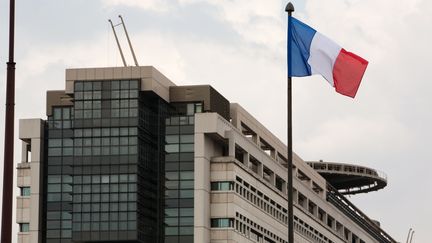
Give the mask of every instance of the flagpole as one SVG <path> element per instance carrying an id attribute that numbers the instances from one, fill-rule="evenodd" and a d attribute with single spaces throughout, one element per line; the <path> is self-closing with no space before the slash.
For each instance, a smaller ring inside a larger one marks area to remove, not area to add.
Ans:
<path id="1" fill-rule="evenodd" d="M 287 174 L 287 185 L 288 207 L 288 243 L 294 243 L 294 227 L 293 221 L 294 217 L 293 208 L 293 166 L 292 131 L 292 80 L 291 73 L 292 69 L 291 54 L 291 41 L 292 35 L 291 20 L 292 12 L 294 12 L 294 6 L 290 1 L 286 6 L 285 10 L 288 14 L 288 38 L 287 42 L 288 54 L 287 60 L 288 64 L 288 72 L 287 95 L 287 144 L 288 148 L 287 155 L 288 159 Z"/>
<path id="2" fill-rule="evenodd" d="M 9 35 L 9 60 L 7 63 L 7 73 L 6 96 L 5 132 L 4 147 L 3 191 L 2 204 L 2 208 L 1 243 L 12 243 L 11 237 L 12 235 L 12 215 L 13 207 L 12 209 L 13 191 L 13 169 L 14 163 L 13 159 L 14 145 L 14 125 L 15 79 L 14 45 L 15 13 L 15 0 L 10 0 L 10 12 Z"/>

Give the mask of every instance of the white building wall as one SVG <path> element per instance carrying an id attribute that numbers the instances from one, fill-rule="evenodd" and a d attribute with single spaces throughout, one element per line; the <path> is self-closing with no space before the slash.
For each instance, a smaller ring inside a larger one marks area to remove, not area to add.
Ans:
<path id="1" fill-rule="evenodd" d="M 281 191 L 277 190 L 274 184 L 274 175 L 269 183 L 262 178 L 262 171 L 255 173 L 248 168 L 247 161 L 243 164 L 235 159 L 235 144 L 240 146 L 247 152 L 246 159 L 251 154 L 262 163 L 260 170 L 265 166 L 273 171 L 281 178 L 286 181 L 286 169 L 271 156 L 263 151 L 254 142 L 247 138 L 235 127 L 215 113 L 196 114 L 195 123 L 195 233 L 194 242 L 226 243 L 231 242 L 254 242 L 246 235 L 232 229 L 210 228 L 210 218 L 236 218 L 236 213 L 239 213 L 282 239 L 287 239 L 287 226 L 244 198 L 239 196 L 235 192 L 219 193 L 210 191 L 210 181 L 235 181 L 235 177 L 238 176 L 279 204 L 286 206 L 286 190 Z M 314 171 L 310 172 L 310 167 L 297 156 L 295 161 L 294 184 L 295 189 L 307 198 L 306 207 L 302 208 L 295 197 L 295 216 L 333 242 L 347 242 L 342 235 L 334 230 L 335 226 L 331 227 L 327 226 L 326 218 L 328 214 L 364 241 L 370 243 L 377 242 L 357 225 L 326 201 L 325 194 L 325 180 Z M 300 225 L 295 232 L 295 242 L 318 242 L 311 238 L 311 232 L 303 232 Z M 318 207 L 311 214 L 307 207 L 309 200 L 326 212 L 322 223 L 318 218 Z M 308 181 L 301 180 L 297 177 L 299 168 L 309 177 Z M 323 192 L 315 192 L 312 188 L 313 182 L 324 190 Z M 227 147 L 225 156 L 222 156 L 222 144 Z M 212 163 L 213 159 L 218 163 Z M 348 240 L 350 241 L 351 233 Z"/>
<path id="2" fill-rule="evenodd" d="M 19 121 L 19 137 L 22 141 L 22 152 L 21 161 L 17 166 L 17 185 L 19 188 L 24 187 L 30 187 L 30 196 L 21 196 L 20 193 L 17 197 L 17 206 L 16 221 L 18 224 L 29 223 L 29 232 L 18 232 L 17 241 L 19 243 L 37 243 L 42 242 L 41 237 L 40 218 L 42 213 L 40 210 L 40 203 L 42 199 L 43 192 L 41 186 L 43 182 L 41 176 L 43 157 L 44 135 L 44 122 L 39 119 L 24 119 Z M 30 147 L 30 151 L 28 151 L 29 145 Z"/>

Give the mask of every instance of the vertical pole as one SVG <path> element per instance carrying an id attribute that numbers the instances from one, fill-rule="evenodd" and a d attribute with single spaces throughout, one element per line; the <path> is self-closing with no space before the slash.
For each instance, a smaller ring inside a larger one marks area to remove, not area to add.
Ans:
<path id="1" fill-rule="evenodd" d="M 292 31 L 291 20 L 292 12 L 294 12 L 294 7 L 290 1 L 286 6 L 285 10 L 288 14 L 288 47 L 287 45 L 288 51 L 287 59 L 288 65 L 288 73 L 287 96 L 287 135 L 288 157 L 288 163 L 287 174 L 288 186 L 287 190 L 288 202 L 288 243 L 294 243 L 294 225 L 293 221 L 294 217 L 293 208 L 293 158 L 292 135 L 292 79 L 291 75 L 292 71 L 291 52 L 291 45 Z"/>
<path id="2" fill-rule="evenodd" d="M 115 28 L 111 20 L 109 19 L 108 21 L 110 22 L 112 29 L 116 40 L 117 46 L 118 44 L 119 51 L 121 55 L 122 60 L 125 67 L 127 67 L 127 64 L 124 57 L 119 41 L 116 33 Z"/>
<path id="3" fill-rule="evenodd" d="M 6 99 L 5 129 L 4 150 L 4 164 L 2 208 L 1 242 L 2 243 L 12 243 L 11 239 L 12 233 L 12 219 L 13 181 L 13 170 L 14 164 L 13 160 L 14 156 L 13 154 L 14 150 L 14 118 L 15 84 L 15 73 L 14 50 L 15 4 L 15 0 L 10 0 L 9 44 L 9 59 L 7 63 L 7 76 Z"/>
<path id="4" fill-rule="evenodd" d="M 120 20 L 121 18 L 121 23 L 124 29 L 128 42 L 130 49 L 131 50 L 135 65 L 138 66 L 139 66 L 139 65 L 137 61 L 136 55 L 135 54 L 129 37 L 125 24 L 121 15 L 119 15 Z"/>
<path id="5" fill-rule="evenodd" d="M 411 233 L 410 239 L 409 243 L 412 243 L 412 239 L 415 232 L 414 229 Z"/>
<path id="6" fill-rule="evenodd" d="M 410 228 L 407 236 L 406 243 L 408 243 L 409 239 L 412 229 L 413 228 Z"/>

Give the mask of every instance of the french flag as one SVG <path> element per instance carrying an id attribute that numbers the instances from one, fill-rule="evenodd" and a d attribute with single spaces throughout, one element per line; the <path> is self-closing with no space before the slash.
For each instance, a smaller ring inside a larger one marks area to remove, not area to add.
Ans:
<path id="1" fill-rule="evenodd" d="M 297 77 L 310 76 L 314 74 L 320 74 L 333 86 L 338 93 L 354 98 L 356 94 L 363 76 L 369 62 L 353 53 L 347 51 L 331 40 L 314 29 L 293 17 L 289 17 L 288 32 L 288 73 L 289 77 Z"/>

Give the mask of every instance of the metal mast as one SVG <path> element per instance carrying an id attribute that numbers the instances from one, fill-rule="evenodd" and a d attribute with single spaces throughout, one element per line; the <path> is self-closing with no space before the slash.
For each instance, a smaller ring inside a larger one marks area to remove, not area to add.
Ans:
<path id="1" fill-rule="evenodd" d="M 125 24 L 121 15 L 117 16 L 121 19 L 121 23 L 125 32 L 128 42 L 130 48 L 134 61 L 134 62 L 136 66 L 140 66 L 139 65 L 137 61 L 137 59 L 134 52 L 130 39 L 127 31 L 126 28 Z"/>
<path id="2" fill-rule="evenodd" d="M 1 242 L 2 243 L 12 243 L 11 239 L 12 233 L 12 210 L 13 188 L 14 146 L 14 119 L 15 85 L 15 67 L 16 63 L 14 61 L 14 39 L 15 17 L 15 0 L 10 0 L 9 44 L 9 59 L 7 63 L 6 105 L 5 124 L 4 154 L 4 164 L 2 208 Z"/>
<path id="3" fill-rule="evenodd" d="M 292 133 L 292 82 L 291 71 L 292 67 L 291 56 L 291 36 L 292 38 L 291 17 L 293 11 L 294 13 L 294 6 L 290 1 L 286 6 L 285 11 L 288 12 L 288 67 L 288 73 L 287 96 L 287 137 L 288 155 L 287 178 L 288 184 L 287 182 L 288 212 L 288 243 L 294 243 L 294 227 L 293 221 L 294 217 L 293 210 L 293 158 Z"/>
<path id="4" fill-rule="evenodd" d="M 112 22 L 110 18 L 108 21 L 110 22 L 112 28 L 116 41 L 118 47 L 123 63 L 126 68 L 127 66 L 127 64 L 123 54 L 123 52 L 120 45 L 115 29 L 115 27 Z"/>

